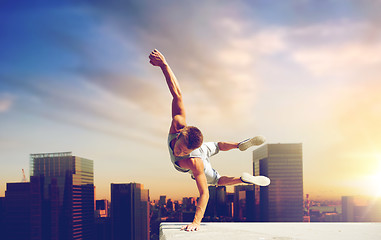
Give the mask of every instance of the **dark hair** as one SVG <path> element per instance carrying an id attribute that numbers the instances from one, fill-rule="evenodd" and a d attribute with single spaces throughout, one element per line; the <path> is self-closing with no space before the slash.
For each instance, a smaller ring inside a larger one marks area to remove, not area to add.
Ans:
<path id="1" fill-rule="evenodd" d="M 180 137 L 184 137 L 184 140 L 187 148 L 192 150 L 195 149 L 199 148 L 202 144 L 203 140 L 203 136 L 200 130 L 196 127 L 190 126 L 186 126 L 188 127 L 184 127 L 181 131 Z"/>

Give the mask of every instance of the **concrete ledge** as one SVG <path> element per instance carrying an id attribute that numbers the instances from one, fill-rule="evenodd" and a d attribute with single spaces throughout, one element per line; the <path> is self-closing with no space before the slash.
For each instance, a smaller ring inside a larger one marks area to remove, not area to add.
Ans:
<path id="1" fill-rule="evenodd" d="M 329 239 L 342 240 L 352 239 L 381 240 L 381 223 L 202 223 L 200 231 L 192 232 L 180 231 L 181 227 L 188 223 L 162 223 L 160 227 L 160 240 L 192 240 L 196 239 L 209 240 L 280 240 L 312 240 Z"/>

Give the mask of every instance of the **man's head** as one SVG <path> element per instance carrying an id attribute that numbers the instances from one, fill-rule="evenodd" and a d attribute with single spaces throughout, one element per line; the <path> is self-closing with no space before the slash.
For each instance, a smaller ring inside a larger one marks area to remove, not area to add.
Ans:
<path id="1" fill-rule="evenodd" d="M 177 138 L 174 149 L 174 155 L 177 156 L 184 156 L 189 154 L 195 149 L 199 148 L 201 145 L 203 141 L 203 136 L 200 130 L 196 127 L 190 126 L 188 126 L 183 128 Z"/>

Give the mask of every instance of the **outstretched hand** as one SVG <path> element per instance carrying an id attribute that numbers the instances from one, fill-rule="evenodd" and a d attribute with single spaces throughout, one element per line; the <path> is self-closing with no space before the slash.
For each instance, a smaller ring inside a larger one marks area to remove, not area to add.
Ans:
<path id="1" fill-rule="evenodd" d="M 200 229 L 200 225 L 199 224 L 191 223 L 193 224 L 189 224 L 187 225 L 182 227 L 181 230 L 190 231 L 198 231 Z"/>
<path id="2" fill-rule="evenodd" d="M 149 56 L 150 60 L 150 63 L 154 66 L 162 66 L 166 64 L 167 64 L 165 59 L 163 55 L 164 54 L 162 54 L 156 49 L 154 49 Z"/>

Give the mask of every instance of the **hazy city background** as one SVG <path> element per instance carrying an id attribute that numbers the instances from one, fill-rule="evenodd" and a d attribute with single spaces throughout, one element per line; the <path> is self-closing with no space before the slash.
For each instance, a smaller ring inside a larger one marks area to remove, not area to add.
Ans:
<path id="1" fill-rule="evenodd" d="M 315 1 L 301 0 L 272 2 L 266 1 L 120 1 L 116 4 L 97 1 L 33 3 L 26 1 L 4 1 L 0 6 L 0 197 L 4 196 L 6 183 L 22 181 L 22 168 L 30 179 L 29 154 L 72 151 L 74 155 L 93 160 L 96 199 L 110 199 L 110 183 L 143 183 L 153 201 L 163 195 L 174 200 L 180 200 L 184 197 L 197 197 L 197 189 L 192 179 L 187 175 L 176 172 L 170 162 L 166 142 L 170 121 L 170 95 L 161 72 L 148 63 L 148 55 L 155 47 L 164 54 L 179 80 L 184 95 L 189 125 L 197 125 L 204 133 L 206 141 L 238 141 L 260 134 L 265 136 L 269 143 L 303 143 L 303 193 L 309 193 L 311 199 L 341 200 L 341 196 L 365 195 L 376 196 L 380 194 L 381 170 L 381 80 L 381 52 L 380 1 Z M 252 151 L 220 153 L 212 161 L 213 166 L 222 174 L 238 176 L 244 171 L 252 172 Z"/>

